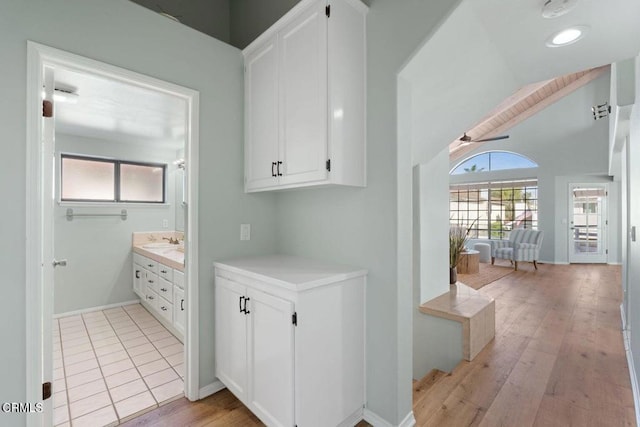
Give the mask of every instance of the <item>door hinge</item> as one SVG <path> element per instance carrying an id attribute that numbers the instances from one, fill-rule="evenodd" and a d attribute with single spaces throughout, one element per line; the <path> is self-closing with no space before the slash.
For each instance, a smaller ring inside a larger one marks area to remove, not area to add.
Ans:
<path id="1" fill-rule="evenodd" d="M 605 225 L 608 225 L 608 220 L 605 220 Z"/>
<path id="2" fill-rule="evenodd" d="M 51 101 L 47 100 L 43 100 L 43 110 L 42 114 L 44 118 L 49 118 L 53 117 L 53 104 Z"/>
<path id="3" fill-rule="evenodd" d="M 327 17 L 330 17 L 331 10 L 331 6 L 329 5 L 328 4 L 325 8 L 325 13 Z"/>
<path id="4" fill-rule="evenodd" d="M 608 254 L 608 249 L 606 249 L 605 252 L 605 254 Z"/>
<path id="5" fill-rule="evenodd" d="M 331 171 L 331 161 L 329 158 L 326 162 L 326 169 L 327 171 Z"/>
<path id="6" fill-rule="evenodd" d="M 51 382 L 46 382 L 42 384 L 42 400 L 46 400 L 50 398 L 52 394 L 52 386 Z"/>
<path id="7" fill-rule="evenodd" d="M 292 315 L 292 324 L 295 326 L 297 326 L 297 312 L 294 312 Z"/>

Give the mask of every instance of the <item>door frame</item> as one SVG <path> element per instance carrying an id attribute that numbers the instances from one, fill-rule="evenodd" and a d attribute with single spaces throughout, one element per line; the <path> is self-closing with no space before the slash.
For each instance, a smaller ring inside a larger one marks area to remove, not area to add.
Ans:
<path id="1" fill-rule="evenodd" d="M 603 187 L 606 193 L 604 205 L 602 212 L 602 218 L 605 222 L 602 226 L 601 242 L 603 246 L 603 251 L 606 251 L 603 255 L 604 261 L 596 263 L 600 263 L 607 264 L 609 259 L 608 251 L 609 237 L 609 227 L 608 223 L 609 213 L 609 184 L 606 182 L 569 182 L 567 190 L 568 201 L 567 206 L 568 209 L 567 214 L 567 230 L 565 230 L 567 238 L 567 260 L 569 264 L 590 263 L 590 261 L 579 261 L 571 260 L 572 256 L 572 240 L 570 237 L 570 223 L 573 219 L 573 189 L 577 187 Z"/>
<path id="2" fill-rule="evenodd" d="M 53 381 L 52 374 L 52 341 L 43 338 L 48 329 L 51 335 L 51 319 L 44 318 L 47 312 L 52 313 L 53 301 L 52 297 L 53 269 L 44 266 L 51 266 L 53 250 L 53 221 L 46 221 L 46 203 L 54 203 L 46 198 L 52 190 L 45 190 L 45 186 L 52 185 L 43 173 L 45 154 L 45 145 L 41 143 L 45 134 L 42 117 L 42 100 L 41 93 L 44 86 L 44 70 L 48 67 L 60 67 L 100 76 L 172 95 L 182 99 L 186 102 L 186 138 L 185 142 L 186 176 L 186 185 L 185 262 L 185 299 L 188 306 L 185 337 L 185 396 L 192 401 L 199 399 L 198 251 L 198 170 L 199 130 L 199 92 L 191 89 L 128 70 L 37 43 L 28 40 L 27 48 L 26 157 L 26 263 L 25 267 L 26 315 L 26 378 L 27 402 L 42 402 L 42 382 Z M 28 426 L 51 425 L 53 413 L 49 409 L 42 413 L 30 415 L 27 419 Z"/>

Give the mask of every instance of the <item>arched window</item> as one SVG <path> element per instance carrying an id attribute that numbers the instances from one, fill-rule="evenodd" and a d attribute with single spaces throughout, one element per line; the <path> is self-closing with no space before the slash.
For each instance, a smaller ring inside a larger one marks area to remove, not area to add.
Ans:
<path id="1" fill-rule="evenodd" d="M 535 162 L 521 155 L 505 151 L 489 151 L 471 157 L 463 161 L 453 168 L 450 175 L 458 175 L 470 173 L 494 171 L 511 169 L 534 168 L 539 166 Z"/>
<path id="2" fill-rule="evenodd" d="M 492 151 L 476 155 L 463 161 L 453 168 L 450 174 L 460 176 L 450 186 L 450 225 L 469 227 L 469 237 L 483 239 L 501 239 L 508 238 L 510 231 L 517 228 L 527 228 L 538 229 L 538 187 L 536 178 L 503 180 L 497 181 L 478 176 L 474 179 L 471 175 L 476 173 L 539 167 L 536 163 L 525 157 L 514 153 L 502 151 Z"/>

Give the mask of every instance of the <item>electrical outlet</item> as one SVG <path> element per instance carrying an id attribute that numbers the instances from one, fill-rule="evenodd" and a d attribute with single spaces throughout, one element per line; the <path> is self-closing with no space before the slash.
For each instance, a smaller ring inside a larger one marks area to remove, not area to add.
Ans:
<path id="1" fill-rule="evenodd" d="M 162 226 L 163 228 L 167 228 L 169 227 L 169 223 L 168 219 L 163 219 L 162 222 Z"/>
<path id="2" fill-rule="evenodd" d="M 240 240 L 245 241 L 251 240 L 250 239 L 250 224 L 241 224 L 240 231 Z"/>

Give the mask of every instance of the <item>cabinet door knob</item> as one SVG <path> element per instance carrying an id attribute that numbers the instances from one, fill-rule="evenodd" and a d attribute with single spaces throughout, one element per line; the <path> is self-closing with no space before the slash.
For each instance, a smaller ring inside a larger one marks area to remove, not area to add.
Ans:
<path id="1" fill-rule="evenodd" d="M 167 308 L 165 306 L 161 306 L 161 310 L 166 311 L 167 311 Z"/>
<path id="2" fill-rule="evenodd" d="M 136 270 L 135 275 L 135 277 L 139 279 L 141 277 L 140 275 L 140 271 L 138 270 Z"/>
<path id="3" fill-rule="evenodd" d="M 165 288 L 161 288 L 161 291 L 166 292 L 167 292 L 167 289 Z"/>
<path id="4" fill-rule="evenodd" d="M 283 162 L 282 161 L 278 161 L 277 164 L 277 176 L 282 176 L 282 173 L 280 171 L 280 166 Z"/>

